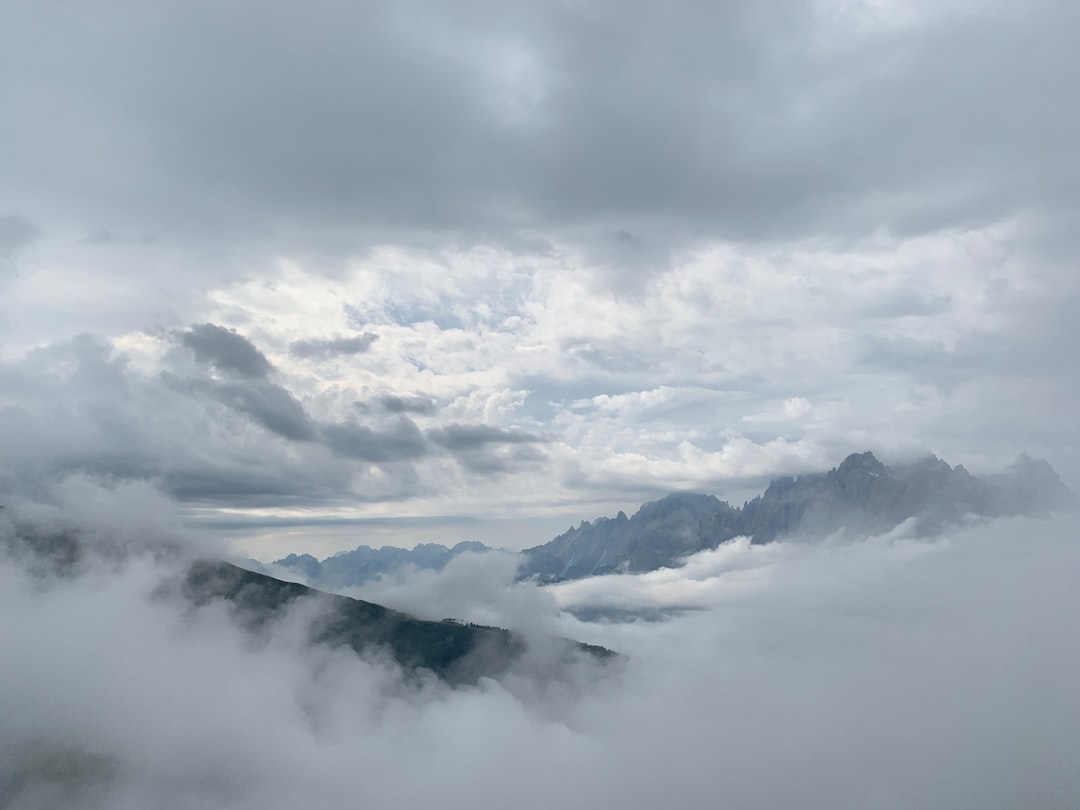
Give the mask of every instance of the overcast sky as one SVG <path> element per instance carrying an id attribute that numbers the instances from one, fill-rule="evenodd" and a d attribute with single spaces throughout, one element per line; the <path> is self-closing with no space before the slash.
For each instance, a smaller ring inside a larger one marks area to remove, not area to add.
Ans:
<path id="1" fill-rule="evenodd" d="M 871 449 L 891 457 L 929 451 L 977 470 L 1003 466 L 1023 451 L 1049 459 L 1073 486 L 1080 482 L 1077 244 L 1080 240 L 1080 108 L 1075 104 L 1077 4 L 1062 2 L 625 2 L 180 2 L 6 0 L 0 7 L 0 488 L 24 487 L 78 473 L 106 481 L 149 481 L 254 557 L 385 543 L 476 538 L 513 548 L 542 542 L 569 524 L 687 487 L 741 499 L 773 475 L 832 467 L 849 451 Z"/>

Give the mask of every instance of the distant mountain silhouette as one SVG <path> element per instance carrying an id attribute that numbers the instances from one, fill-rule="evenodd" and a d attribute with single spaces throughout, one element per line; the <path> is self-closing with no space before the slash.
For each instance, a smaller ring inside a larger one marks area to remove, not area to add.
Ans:
<path id="1" fill-rule="evenodd" d="M 763 493 L 739 508 L 706 494 L 678 493 L 643 505 L 631 519 L 621 511 L 616 518 L 583 523 L 543 545 L 526 550 L 519 576 L 549 582 L 616 572 L 642 572 L 678 565 L 681 558 L 743 535 L 756 544 L 794 536 L 818 538 L 840 532 L 848 536 L 882 534 L 913 518 L 917 532 L 930 536 L 971 516 L 986 518 L 1021 515 L 1039 517 L 1077 506 L 1078 499 L 1048 463 L 1023 456 L 1003 473 L 977 478 L 961 466 L 952 467 L 933 455 L 910 463 L 887 466 L 869 452 L 849 455 L 838 467 L 827 472 L 775 479 Z"/>
<path id="2" fill-rule="evenodd" d="M 376 548 L 362 545 L 353 550 L 340 553 L 321 561 L 309 554 L 291 554 L 278 560 L 274 564 L 301 574 L 309 583 L 318 587 L 333 589 L 359 585 L 410 566 L 418 570 L 441 571 L 450 560 L 463 553 L 482 553 L 492 550 L 481 542 L 460 542 L 451 548 L 438 544 L 420 544 L 411 549 L 387 546 Z"/>

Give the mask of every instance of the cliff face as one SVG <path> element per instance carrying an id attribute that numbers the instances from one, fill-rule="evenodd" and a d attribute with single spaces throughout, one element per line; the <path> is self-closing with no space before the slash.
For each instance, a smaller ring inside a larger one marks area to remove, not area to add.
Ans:
<path id="1" fill-rule="evenodd" d="M 710 495 L 678 493 L 644 505 L 631 519 L 621 512 L 617 518 L 585 522 L 548 543 L 526 550 L 520 576 L 555 581 L 621 571 L 642 572 L 677 565 L 681 558 L 743 535 L 760 544 L 794 535 L 814 539 L 839 532 L 851 535 L 879 535 L 914 517 L 919 531 L 930 536 L 971 516 L 986 518 L 1020 515 L 1040 517 L 1077 505 L 1077 496 L 1068 489 L 1048 463 L 1023 457 L 1002 474 L 978 478 L 961 466 L 952 467 L 933 455 L 911 463 L 889 467 L 869 452 L 849 455 L 838 467 L 827 472 L 775 479 L 763 494 L 737 508 Z"/>

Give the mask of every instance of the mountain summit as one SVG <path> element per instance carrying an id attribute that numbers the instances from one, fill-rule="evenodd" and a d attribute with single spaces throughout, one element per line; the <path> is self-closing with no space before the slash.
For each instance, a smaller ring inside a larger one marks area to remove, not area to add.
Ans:
<path id="1" fill-rule="evenodd" d="M 1039 517 L 1077 506 L 1078 500 L 1048 463 L 1022 456 L 1003 473 L 978 478 L 959 465 L 955 468 L 933 455 L 911 462 L 888 467 L 869 452 L 850 454 L 839 466 L 827 472 L 774 479 L 763 494 L 737 508 L 711 495 L 679 493 L 643 505 L 633 517 L 602 518 L 593 523 L 585 522 L 545 544 L 527 550 L 519 575 L 549 582 L 616 572 L 643 572 L 678 565 L 681 558 L 744 535 L 757 544 L 790 537 L 820 538 L 832 534 L 875 535 L 887 532 L 914 518 L 917 532 L 930 536 L 969 517 L 992 518 L 1021 515 Z"/>

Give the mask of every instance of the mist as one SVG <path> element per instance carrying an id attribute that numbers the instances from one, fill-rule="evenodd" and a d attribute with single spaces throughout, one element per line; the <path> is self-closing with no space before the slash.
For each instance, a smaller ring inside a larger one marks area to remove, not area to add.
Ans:
<path id="1" fill-rule="evenodd" d="M 618 668 L 586 666 L 555 680 L 527 661 L 503 678 L 454 689 L 433 678 L 406 677 L 389 659 L 308 645 L 302 608 L 254 636 L 220 603 L 197 609 L 174 598 L 167 587 L 193 540 L 169 532 L 169 503 L 145 487 L 106 489 L 75 481 L 51 492 L 47 502 L 17 501 L 0 513 L 7 553 L 0 566 L 0 794 L 7 809 L 350 806 L 369 807 L 657 807 L 935 808 L 948 806 L 1072 808 L 1080 799 L 1080 779 L 1071 762 L 1080 740 L 1080 658 L 1073 624 L 1079 603 L 1076 520 L 1012 520 L 968 528 L 935 541 L 893 535 L 845 543 L 751 545 L 740 540 L 691 558 L 683 568 L 540 587 L 513 581 L 512 558 L 464 555 L 438 574 L 424 572 L 376 583 L 361 595 L 397 607 L 443 612 L 523 629 L 530 639 L 554 632 L 614 648 L 628 657 Z M 29 529 L 77 531 L 86 549 L 77 566 L 47 572 L 28 564 L 13 538 Z M 566 609 L 597 603 L 611 608 L 681 608 L 666 621 L 581 622 Z"/>

